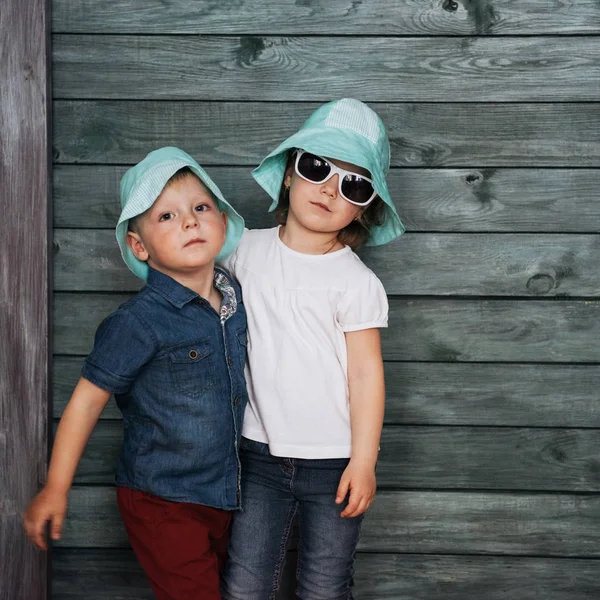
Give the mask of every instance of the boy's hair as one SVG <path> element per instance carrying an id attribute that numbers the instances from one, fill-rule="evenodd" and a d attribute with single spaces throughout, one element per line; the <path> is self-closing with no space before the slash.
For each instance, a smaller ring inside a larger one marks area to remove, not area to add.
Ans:
<path id="1" fill-rule="evenodd" d="M 355 250 L 362 246 L 369 238 L 372 226 L 381 226 L 385 220 L 385 204 L 378 195 L 367 207 L 356 220 L 354 220 L 341 230 L 338 235 L 338 239 L 342 244 L 347 245 L 353 250 Z M 277 207 L 275 211 L 276 220 L 279 225 L 285 225 L 287 218 L 290 204 L 289 191 L 282 183 Z M 289 151 L 285 172 L 293 165 L 294 158 L 293 151 Z"/>
<path id="2" fill-rule="evenodd" d="M 191 176 L 196 178 L 205 187 L 198 176 L 188 167 L 183 167 L 174 173 L 168 180 L 163 189 L 166 189 L 169 185 L 187 178 Z M 133 218 L 129 219 L 128 226 L 128 231 L 130 231 L 139 234 L 139 219 L 146 213 L 143 213 Z"/>

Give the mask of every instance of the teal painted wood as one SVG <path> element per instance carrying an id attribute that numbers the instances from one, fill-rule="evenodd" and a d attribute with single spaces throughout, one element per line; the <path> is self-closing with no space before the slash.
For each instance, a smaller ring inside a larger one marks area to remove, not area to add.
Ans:
<path id="1" fill-rule="evenodd" d="M 600 347 L 597 343 L 600 333 L 600 301 L 507 300 L 424 298 L 391 298 L 389 327 L 381 331 L 384 356 L 387 360 L 458 362 L 484 361 L 554 363 L 574 362 L 589 363 L 600 363 Z M 54 353 L 59 354 L 86 354 L 91 350 L 95 329 L 104 317 L 132 295 L 91 293 L 59 293 L 55 295 L 54 340 Z"/>
<path id="2" fill-rule="evenodd" d="M 325 100 L 347 93 L 371 101 L 388 126 L 392 144 L 391 191 L 410 232 L 395 244 L 364 254 L 392 295 L 390 326 L 383 334 L 388 402 L 378 475 L 381 490 L 363 530 L 356 575 L 357 598 L 407 600 L 590 600 L 599 596 L 598 567 L 600 385 L 598 250 L 600 227 L 600 138 L 599 15 L 598 1 L 530 0 L 393 0 L 284 3 L 279 0 L 227 3 L 144 0 L 53 0 L 56 102 L 54 123 L 56 260 L 55 363 L 55 416 L 59 415 L 70 394 L 97 323 L 139 286 L 122 267 L 111 232 L 118 214 L 118 178 L 153 147 L 176 143 L 195 155 L 244 214 L 250 227 L 270 227 L 266 196 L 250 177 L 250 169 Z M 120 414 L 111 400 L 81 462 L 64 536 L 55 555 L 54 598 L 151 598 L 126 540 L 110 486 L 120 435 Z M 279 600 L 293 599 L 294 561 L 292 551 Z"/>
<path id="3" fill-rule="evenodd" d="M 593 559 L 578 559 L 477 556 L 435 556 L 404 554 L 377 554 L 357 553 L 355 570 L 355 595 L 362 600 L 421 600 L 460 600 L 477 597 L 484 588 L 486 600 L 540 600 L 586 600 L 600 592 L 597 574 L 598 561 Z M 128 600 L 150 600 L 154 598 L 132 550 L 101 550 L 59 549 L 54 552 L 53 589 L 55 597 L 65 600 L 122 600 L 126 589 Z M 287 584 L 277 600 L 294 600 Z M 294 552 L 287 560 L 288 572 L 293 566 Z M 292 573 L 285 573 L 284 582 L 290 582 Z"/>
<path id="4" fill-rule="evenodd" d="M 600 233 L 600 204 L 597 199 L 600 186 L 600 169 L 492 169 L 449 169 L 393 168 L 387 177 L 391 195 L 408 231 L 469 232 L 555 232 Z M 113 228 L 119 215 L 119 182 L 127 166 L 56 165 L 53 174 L 54 226 L 60 228 Z M 224 194 L 243 215 L 249 228 L 268 227 L 274 225 L 274 216 L 265 212 L 271 201 L 252 177 L 250 167 L 212 167 L 209 172 Z"/>
<path id="5" fill-rule="evenodd" d="M 235 36 L 231 37 L 196 36 L 54 35 L 53 40 L 53 89 L 55 98 L 198 100 L 327 101 L 333 97 L 358 97 L 365 101 L 465 102 L 548 101 L 593 101 L 600 97 L 600 45 L 594 36 L 557 38 L 550 45 L 544 37 L 494 38 L 384 38 Z M 349 71 L 348 56 L 361 56 Z"/>
<path id="6" fill-rule="evenodd" d="M 401 426 L 385 426 L 383 432 L 377 470 L 377 484 L 384 489 L 465 489 L 583 492 L 600 492 L 600 430 L 489 427 Z M 122 421 L 105 420 L 97 425 L 79 465 L 75 480 L 77 484 L 113 484 L 115 468 L 122 440 Z"/>
<path id="7" fill-rule="evenodd" d="M 466 361 L 551 362 L 599 362 L 600 349 L 595 341 L 600 333 L 600 301 L 533 301 L 428 299 L 391 299 L 389 328 L 382 331 L 382 343 L 385 355 L 388 359 L 401 360 Z"/>
<path id="8" fill-rule="evenodd" d="M 391 295 L 529 296 L 600 297 L 600 235 L 586 235 L 476 234 L 472 235 L 409 233 L 381 248 L 367 248 L 360 252 L 365 262 L 385 283 L 387 293 Z M 129 271 L 122 259 L 113 230 L 54 229 L 54 288 L 58 291 L 137 291 L 143 282 Z"/>
<path id="9" fill-rule="evenodd" d="M 292 35 L 331 34 L 333 29 L 339 35 L 466 35 L 559 34 L 600 33 L 600 8 L 595 0 L 579 0 L 575 3 L 558 0 L 462 0 L 452 3 L 435 0 L 382 0 L 358 3 L 347 0 L 310 1 L 292 4 L 283 0 L 243 0 L 233 3 L 191 2 L 184 0 L 171 0 L 168 4 L 157 0 L 105 0 L 101 3 L 91 0 L 53 0 L 53 32 L 108 33 L 263 34 L 267 33 Z"/>
<path id="10" fill-rule="evenodd" d="M 473 554 L 541 556 L 600 558 L 600 532 L 597 521 L 600 510 L 600 495 L 588 495 L 534 493 L 423 491 L 380 491 L 363 524 L 359 551 L 394 553 Z M 71 491 L 71 502 L 63 537 L 55 546 L 74 548 L 127 548 L 129 544 L 117 509 L 114 488 L 99 486 L 74 486 Z"/>
<path id="11" fill-rule="evenodd" d="M 255 166 L 286 137 L 294 132 L 318 104 L 292 103 L 276 103 L 117 101 L 55 101 L 54 106 L 54 157 L 58 163 L 89 163 L 126 164 L 140 161 L 151 148 L 172 144 L 183 147 L 203 165 L 238 165 Z M 600 167 L 600 103 L 560 103 L 442 104 L 379 104 L 374 106 L 388 128 L 392 149 L 393 166 L 514 166 L 519 167 L 544 166 Z"/>
<path id="12" fill-rule="evenodd" d="M 465 425 L 600 428 L 600 404 L 597 399 L 600 388 L 600 365 L 438 363 L 418 362 L 386 362 L 385 367 L 386 389 L 385 423 L 389 425 L 411 424 L 432 425 Z M 53 379 L 53 416 L 59 419 L 80 375 L 83 358 L 75 356 L 55 356 L 54 360 Z M 101 414 L 101 419 L 119 419 L 121 414 L 112 400 Z"/>
<path id="13" fill-rule="evenodd" d="M 53 558 L 52 596 L 58 600 L 155 600 L 155 597 L 137 559 L 132 550 L 89 550 L 55 549 L 52 554 Z"/>

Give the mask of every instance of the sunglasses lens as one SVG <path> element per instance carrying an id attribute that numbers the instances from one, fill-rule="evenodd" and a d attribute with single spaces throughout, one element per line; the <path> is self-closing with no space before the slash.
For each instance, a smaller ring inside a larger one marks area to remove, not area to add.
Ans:
<path id="1" fill-rule="evenodd" d="M 324 181 L 330 172 L 330 167 L 329 163 L 319 157 L 309 153 L 304 152 L 299 159 L 297 166 L 299 174 L 312 182 L 317 183 Z"/>
<path id="2" fill-rule="evenodd" d="M 371 183 L 358 175 L 347 175 L 343 178 L 341 189 L 344 196 L 348 199 L 358 204 L 364 204 L 368 202 L 373 194 L 374 190 Z"/>

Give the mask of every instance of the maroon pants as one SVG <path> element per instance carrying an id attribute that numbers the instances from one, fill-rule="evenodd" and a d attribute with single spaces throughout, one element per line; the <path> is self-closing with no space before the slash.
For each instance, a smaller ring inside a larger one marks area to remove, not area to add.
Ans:
<path id="1" fill-rule="evenodd" d="M 130 542 L 158 600 L 220 600 L 220 574 L 225 564 L 231 512 L 197 504 L 173 502 L 165 500 L 147 493 L 119 486 L 117 490 L 117 500 Z"/>

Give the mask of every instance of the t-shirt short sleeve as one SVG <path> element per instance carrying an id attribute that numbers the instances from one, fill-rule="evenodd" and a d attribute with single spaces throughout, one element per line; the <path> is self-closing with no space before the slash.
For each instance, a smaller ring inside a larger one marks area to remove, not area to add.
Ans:
<path id="1" fill-rule="evenodd" d="M 158 347 L 148 327 L 139 320 L 131 311 L 119 309 L 103 320 L 96 332 L 94 346 L 84 363 L 81 376 L 95 385 L 111 393 L 122 394 L 127 392 L 140 371 L 152 358 L 156 352 Z"/>
<path id="2" fill-rule="evenodd" d="M 351 332 L 365 329 L 387 327 L 388 323 L 388 313 L 389 307 L 386 293 L 384 287 L 375 274 L 369 272 L 362 282 L 361 286 L 345 293 L 339 305 L 336 317 L 339 324 L 344 332 Z"/>

